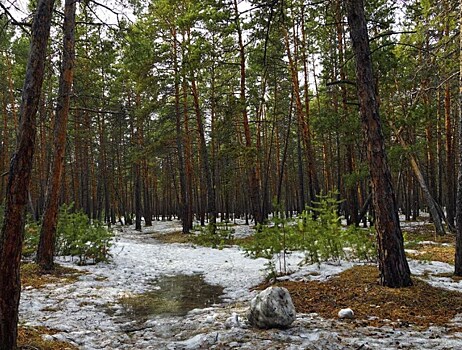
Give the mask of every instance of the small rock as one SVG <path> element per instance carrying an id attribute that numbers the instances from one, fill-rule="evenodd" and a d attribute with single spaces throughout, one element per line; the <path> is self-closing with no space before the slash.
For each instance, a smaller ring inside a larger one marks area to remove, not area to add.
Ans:
<path id="1" fill-rule="evenodd" d="M 204 334 L 197 334 L 197 335 L 189 339 L 177 343 L 182 345 L 181 349 L 197 349 L 201 347 L 206 339 L 206 335 Z"/>
<path id="2" fill-rule="evenodd" d="M 236 328 L 240 327 L 240 324 L 238 315 L 234 312 L 233 312 L 231 316 L 225 321 L 224 325 L 226 329 L 229 329 Z"/>
<path id="3" fill-rule="evenodd" d="M 205 323 L 207 323 L 211 324 L 215 322 L 216 318 L 216 314 L 212 314 L 214 315 L 208 315 L 205 320 Z"/>
<path id="4" fill-rule="evenodd" d="M 42 338 L 44 341 L 48 341 L 48 342 L 56 340 L 54 338 L 54 337 L 48 334 L 44 334 L 43 336 L 42 334 Z"/>
<path id="5" fill-rule="evenodd" d="M 341 309 L 338 313 L 338 317 L 341 319 L 346 319 L 346 318 L 350 319 L 354 318 L 354 314 L 353 310 L 349 308 L 344 308 L 346 309 Z"/>
<path id="6" fill-rule="evenodd" d="M 251 300 L 250 307 L 247 316 L 250 324 L 259 328 L 265 329 L 274 328 L 287 328 L 295 321 L 296 313 L 291 297 L 287 289 L 282 287 L 269 287 L 260 293 Z"/>

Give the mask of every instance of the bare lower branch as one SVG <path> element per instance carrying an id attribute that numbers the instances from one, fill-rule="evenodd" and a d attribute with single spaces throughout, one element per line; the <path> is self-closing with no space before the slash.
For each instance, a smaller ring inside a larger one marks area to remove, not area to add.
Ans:
<path id="1" fill-rule="evenodd" d="M 331 86 L 335 85 L 346 84 L 354 86 L 356 86 L 356 83 L 354 81 L 346 80 L 337 80 L 339 81 L 335 81 L 326 83 L 326 86 Z"/>
<path id="2" fill-rule="evenodd" d="M 30 33 L 27 28 L 29 28 L 31 27 L 31 23 L 21 22 L 15 19 L 15 17 L 11 14 L 9 10 L 5 5 L 0 2 L 0 8 L 4 10 L 3 11 L 6 16 L 6 17 L 10 19 L 9 21 L 12 25 L 16 25 L 20 27 L 29 35 L 30 35 Z"/>
<path id="3" fill-rule="evenodd" d="M 88 108 L 80 107 L 78 108 L 70 108 L 70 110 L 75 111 L 83 111 L 96 113 L 101 114 L 112 114 L 117 115 L 123 113 L 119 111 L 103 110 L 94 109 Z"/>

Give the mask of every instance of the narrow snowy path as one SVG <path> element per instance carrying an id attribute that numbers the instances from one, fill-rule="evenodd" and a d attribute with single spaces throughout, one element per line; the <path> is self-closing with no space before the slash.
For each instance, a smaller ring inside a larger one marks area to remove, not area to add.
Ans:
<path id="1" fill-rule="evenodd" d="M 462 348 L 462 334 L 446 334 L 444 329 L 432 328 L 424 332 L 401 330 L 394 330 L 392 326 L 379 328 L 355 327 L 342 321 L 325 320 L 314 314 L 307 315 L 299 314 L 293 327 L 287 330 L 275 330 L 261 331 L 248 328 L 245 322 L 246 302 L 255 294 L 248 289 L 263 280 L 265 259 L 248 259 L 238 248 L 227 248 L 219 250 L 183 244 L 163 244 L 152 238 L 152 234 L 180 230 L 179 222 L 156 222 L 154 226 L 142 233 L 129 230 L 118 232 L 117 240 L 112 248 L 113 263 L 81 267 L 90 273 L 84 275 L 75 283 L 68 285 L 51 285 L 39 290 L 27 288 L 21 294 L 20 317 L 22 322 L 32 325 L 40 325 L 62 331 L 53 338 L 74 343 L 82 349 L 309 349 L 451 349 Z M 150 283 L 160 275 L 201 274 L 207 283 L 224 287 L 224 304 L 191 311 L 185 316 L 153 316 L 141 324 L 123 316 L 123 307 L 115 302 L 121 297 L 144 292 L 151 287 Z M 337 273 L 351 266 L 349 262 L 340 266 L 322 265 L 320 269 L 316 266 L 307 266 L 296 272 L 292 277 L 297 278 L 307 277 L 321 279 Z M 449 265 L 412 263 L 414 273 L 422 273 L 426 270 L 445 272 L 451 269 Z M 300 256 L 291 256 L 291 267 L 295 269 Z M 317 270 L 316 276 L 309 273 Z M 59 261 L 66 264 L 71 262 Z"/>

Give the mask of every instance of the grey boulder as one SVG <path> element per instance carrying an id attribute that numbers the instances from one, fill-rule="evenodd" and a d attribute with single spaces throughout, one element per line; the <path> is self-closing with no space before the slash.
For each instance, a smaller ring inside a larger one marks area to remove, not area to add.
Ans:
<path id="1" fill-rule="evenodd" d="M 350 308 L 344 308 L 346 309 L 341 309 L 338 313 L 338 317 L 341 319 L 353 319 L 354 317 L 354 313 L 352 309 Z"/>
<path id="2" fill-rule="evenodd" d="M 251 300 L 247 316 L 249 323 L 253 326 L 264 329 L 275 328 L 287 328 L 293 323 L 296 317 L 296 312 L 290 295 L 287 289 L 282 287 L 269 287 L 260 293 Z"/>

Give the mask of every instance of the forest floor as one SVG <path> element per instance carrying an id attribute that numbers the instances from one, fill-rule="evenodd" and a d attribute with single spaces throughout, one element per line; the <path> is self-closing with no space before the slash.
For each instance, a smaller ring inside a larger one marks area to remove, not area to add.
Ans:
<path id="1" fill-rule="evenodd" d="M 238 246 L 226 247 L 220 250 L 199 246 L 178 233 L 181 227 L 178 221 L 154 222 L 154 226 L 139 232 L 126 228 L 116 227 L 116 240 L 111 250 L 113 258 L 111 263 L 88 266 L 78 266 L 71 259 L 61 258 L 57 260 L 62 267 L 52 276 L 33 277 L 38 273 L 33 265 L 23 265 L 23 288 L 20 307 L 21 341 L 25 349 L 284 349 L 431 349 L 437 350 L 462 348 L 462 282 L 451 277 L 453 269 L 454 240 L 452 236 L 434 237 L 431 225 L 424 221 L 403 224 L 414 286 L 402 289 L 390 289 L 377 285 L 378 272 L 374 266 L 344 261 L 334 264 L 308 265 L 298 266 L 304 255 L 293 253 L 288 258 L 288 268 L 294 273 L 278 279 L 277 283 L 289 289 L 297 310 L 297 318 L 292 327 L 285 330 L 256 330 L 247 325 L 245 314 L 250 300 L 265 284 L 265 258 L 249 259 Z M 234 226 L 237 241 L 246 240 L 253 234 L 250 227 L 240 223 Z M 350 321 L 337 319 L 339 308 L 352 307 L 356 317 Z"/>

